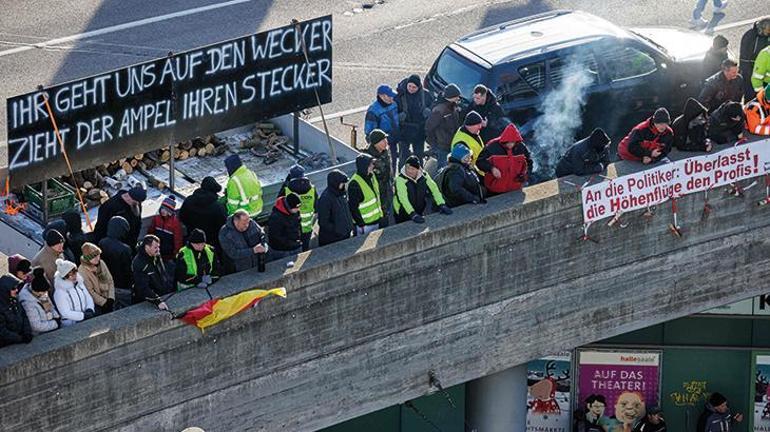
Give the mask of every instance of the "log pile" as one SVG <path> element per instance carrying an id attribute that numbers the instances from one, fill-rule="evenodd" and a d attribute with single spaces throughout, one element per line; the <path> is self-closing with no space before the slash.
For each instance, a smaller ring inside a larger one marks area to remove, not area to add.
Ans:
<path id="1" fill-rule="evenodd" d="M 268 122 L 261 122 L 256 125 L 247 138 L 241 139 L 238 146 L 243 149 L 249 149 L 254 155 L 263 159 L 263 163 L 267 165 L 274 163 L 283 156 L 283 150 L 280 148 L 290 143 L 290 138 L 282 134 L 282 131 L 275 124 Z"/>

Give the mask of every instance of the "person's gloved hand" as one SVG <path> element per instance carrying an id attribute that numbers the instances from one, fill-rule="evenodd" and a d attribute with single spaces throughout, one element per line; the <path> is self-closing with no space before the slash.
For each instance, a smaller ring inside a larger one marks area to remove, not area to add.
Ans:
<path id="1" fill-rule="evenodd" d="M 446 205 L 440 205 L 439 208 L 439 212 L 442 214 L 447 215 L 451 215 L 453 212 L 451 208 L 450 208 Z"/>
<path id="2" fill-rule="evenodd" d="M 209 275 L 204 275 L 202 278 L 202 283 L 206 284 L 207 285 L 211 285 L 212 283 L 212 277 Z"/>
<path id="3" fill-rule="evenodd" d="M 85 320 L 93 318 L 95 315 L 94 311 L 91 309 L 86 309 L 84 312 L 84 318 Z"/>
<path id="4" fill-rule="evenodd" d="M 22 342 L 25 343 L 29 343 L 32 341 L 33 337 L 31 334 L 26 334 L 22 336 Z"/>
<path id="5" fill-rule="evenodd" d="M 416 213 L 411 217 L 411 220 L 416 223 L 421 224 L 425 222 L 425 218 L 422 216 Z"/>

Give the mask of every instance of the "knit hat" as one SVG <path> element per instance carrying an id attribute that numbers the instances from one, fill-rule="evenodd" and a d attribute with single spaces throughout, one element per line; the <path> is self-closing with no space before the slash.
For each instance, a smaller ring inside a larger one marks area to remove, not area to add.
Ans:
<path id="1" fill-rule="evenodd" d="M 727 38 L 722 35 L 718 35 L 714 37 L 712 46 L 715 48 L 724 48 L 728 46 L 729 42 Z"/>
<path id="2" fill-rule="evenodd" d="M 670 124 L 671 122 L 670 114 L 666 108 L 661 107 L 657 109 L 654 113 L 652 118 L 654 123 L 661 123 Z"/>
<path id="3" fill-rule="evenodd" d="M 419 87 L 422 87 L 420 76 L 416 74 L 412 74 L 414 75 L 410 75 L 407 79 L 407 83 L 410 83 L 415 85 Z"/>
<path id="4" fill-rule="evenodd" d="M 388 134 L 383 131 L 384 130 L 378 129 L 373 129 L 369 134 L 367 137 L 367 141 L 371 144 L 376 144 L 388 137 Z"/>
<path id="5" fill-rule="evenodd" d="M 724 112 L 727 117 L 732 119 L 737 117 L 741 117 L 743 114 L 743 109 L 742 105 L 738 102 L 733 101 L 725 102 Z"/>
<path id="6" fill-rule="evenodd" d="M 128 192 L 129 196 L 134 200 L 139 202 L 143 202 L 147 197 L 147 194 L 145 190 L 141 187 L 132 187 Z"/>
<path id="7" fill-rule="evenodd" d="M 422 166 L 420 160 L 417 156 L 413 155 L 411 155 L 406 159 L 405 164 L 411 166 L 415 168 L 422 168 Z"/>
<path id="8" fill-rule="evenodd" d="M 289 179 L 295 179 L 304 177 L 305 173 L 305 168 L 298 164 L 295 164 L 290 168 L 289 173 Z"/>
<path id="9" fill-rule="evenodd" d="M 189 243 L 194 244 L 206 243 L 206 235 L 204 231 L 199 228 L 195 228 L 190 234 L 188 239 Z"/>
<path id="10" fill-rule="evenodd" d="M 450 84 L 445 87 L 445 88 L 443 92 L 443 98 L 448 99 L 461 96 L 461 92 L 458 86 L 454 84 Z"/>
<path id="11" fill-rule="evenodd" d="M 481 124 L 483 121 L 483 119 L 480 114 L 475 111 L 470 111 L 466 116 L 464 121 L 464 125 L 467 126 L 473 126 Z"/>
<path id="12" fill-rule="evenodd" d="M 240 158 L 236 153 L 227 157 L 224 162 L 228 173 L 228 175 L 232 175 L 238 168 L 240 168 L 243 164 Z"/>
<path id="13" fill-rule="evenodd" d="M 81 249 L 82 253 L 82 257 L 81 261 L 85 262 L 89 261 L 95 257 L 101 255 L 102 251 L 98 246 L 89 242 L 87 242 L 82 245 Z"/>
<path id="14" fill-rule="evenodd" d="M 37 292 L 45 292 L 50 290 L 50 285 L 45 276 L 45 270 L 41 267 L 35 267 L 33 271 L 33 278 L 31 282 L 31 287 L 32 291 Z"/>
<path id="15" fill-rule="evenodd" d="M 715 392 L 710 395 L 708 402 L 712 407 L 716 407 L 726 402 L 728 400 L 725 396 L 718 392 Z"/>
<path id="16" fill-rule="evenodd" d="M 201 183 L 201 187 L 203 190 L 215 193 L 219 193 L 222 189 L 221 185 L 211 176 L 205 176 Z"/>
<path id="17" fill-rule="evenodd" d="M 58 259 L 55 261 L 57 269 L 56 273 L 59 277 L 63 279 L 73 270 L 77 268 L 76 264 L 70 261 L 63 259 Z"/>
<path id="18" fill-rule="evenodd" d="M 171 212 L 171 213 L 175 213 L 176 211 L 176 201 L 175 196 L 171 195 L 165 197 L 161 204 L 160 209 L 165 209 Z"/>
<path id="19" fill-rule="evenodd" d="M 25 274 L 29 272 L 31 268 L 31 262 L 21 255 L 16 254 L 8 257 L 8 272 L 14 275 L 17 271 L 21 271 L 25 273 Z"/>
<path id="20" fill-rule="evenodd" d="M 378 95 L 383 94 L 391 97 L 395 97 L 398 95 L 397 94 L 389 85 L 385 84 L 381 84 L 377 89 L 377 93 Z"/>
<path id="21" fill-rule="evenodd" d="M 592 147 L 597 150 L 601 150 L 605 147 L 610 143 L 610 139 L 604 131 L 600 128 L 595 128 L 592 132 L 589 138 L 589 141 Z"/>
<path id="22" fill-rule="evenodd" d="M 47 245 L 51 247 L 61 243 L 65 243 L 65 239 L 61 233 L 54 229 L 50 229 L 46 234 L 45 240 Z"/>
<path id="23" fill-rule="evenodd" d="M 466 146 L 462 144 L 456 144 L 452 149 L 450 156 L 458 161 L 462 161 L 466 157 L 470 155 L 471 153 L 470 149 Z"/>
<path id="24" fill-rule="evenodd" d="M 291 209 L 299 207 L 301 202 L 300 198 L 295 194 L 291 193 L 287 195 L 286 194 L 285 202 L 286 200 L 287 209 Z"/>

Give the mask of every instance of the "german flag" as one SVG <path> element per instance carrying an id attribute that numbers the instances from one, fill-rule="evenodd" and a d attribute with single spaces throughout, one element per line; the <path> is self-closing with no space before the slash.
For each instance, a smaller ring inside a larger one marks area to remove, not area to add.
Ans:
<path id="1" fill-rule="evenodd" d="M 271 295 L 275 295 L 285 298 L 286 294 L 285 288 L 281 287 L 269 290 L 251 290 L 242 292 L 232 296 L 210 300 L 197 307 L 189 310 L 179 317 L 181 320 L 202 330 L 229 318 L 251 307 L 255 306 L 264 298 Z"/>

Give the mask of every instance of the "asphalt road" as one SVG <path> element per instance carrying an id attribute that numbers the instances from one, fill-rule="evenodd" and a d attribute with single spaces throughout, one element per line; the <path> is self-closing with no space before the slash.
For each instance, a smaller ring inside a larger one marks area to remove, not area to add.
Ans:
<path id="1" fill-rule="evenodd" d="M 555 9 L 581 9 L 625 26 L 659 25 L 685 27 L 695 0 L 583 0 L 561 1 L 535 0 L 389 0 L 354 14 L 360 3 L 351 1 L 255 0 L 206 1 L 202 0 L 91 0 L 58 2 L 28 0 L 23 2 L 6 2 L 0 22 L 0 93 L 3 99 L 33 90 L 38 84 L 51 85 L 162 56 L 171 51 L 180 51 L 253 32 L 285 25 L 293 18 L 306 19 L 327 14 L 334 15 L 334 81 L 333 102 L 324 107 L 327 114 L 365 105 L 371 102 L 377 85 L 383 82 L 393 84 L 412 73 L 424 74 L 443 47 L 457 38 L 474 30 L 516 18 Z M 731 0 L 723 24 L 735 23 L 770 13 L 766 0 Z M 728 37 L 736 53 L 741 34 L 748 28 L 748 24 L 729 28 L 721 33 Z M 6 138 L 6 111 L 4 102 L 0 107 L 0 141 Z M 332 122 L 332 133 L 346 139 L 349 132 L 336 120 Z M 0 146 L 0 166 L 6 166 L 7 157 L 4 144 Z M 363 114 L 358 114 L 345 119 L 362 123 Z"/>

